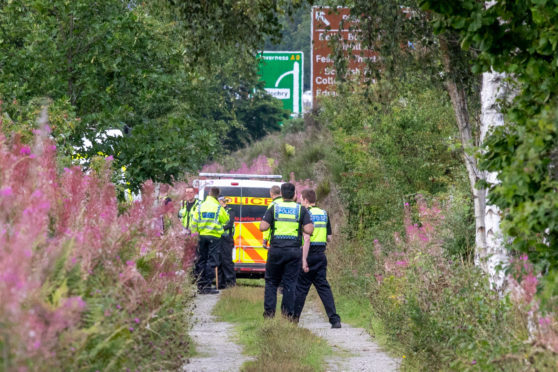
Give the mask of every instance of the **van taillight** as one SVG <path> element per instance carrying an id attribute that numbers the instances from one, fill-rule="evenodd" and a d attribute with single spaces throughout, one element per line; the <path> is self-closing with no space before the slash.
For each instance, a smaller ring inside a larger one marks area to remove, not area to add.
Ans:
<path id="1" fill-rule="evenodd" d="M 231 185 L 233 186 L 237 186 L 240 184 L 237 182 L 231 182 Z"/>

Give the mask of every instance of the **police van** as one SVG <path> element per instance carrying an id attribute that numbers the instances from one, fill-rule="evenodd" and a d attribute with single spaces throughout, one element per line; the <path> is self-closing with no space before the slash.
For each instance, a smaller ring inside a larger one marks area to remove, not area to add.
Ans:
<path id="1" fill-rule="evenodd" d="M 270 188 L 275 185 L 280 186 L 282 177 L 277 175 L 230 174 L 223 173 L 200 173 L 199 178 L 193 182 L 193 186 L 198 190 L 198 197 L 202 202 L 208 194 L 211 187 L 219 187 L 220 195 L 226 197 L 230 200 L 228 204 L 235 212 L 235 225 L 233 259 L 237 276 L 262 276 L 265 271 L 265 265 L 267 258 L 267 250 L 262 246 L 263 234 L 259 229 L 260 222 L 272 200 L 270 196 Z"/>

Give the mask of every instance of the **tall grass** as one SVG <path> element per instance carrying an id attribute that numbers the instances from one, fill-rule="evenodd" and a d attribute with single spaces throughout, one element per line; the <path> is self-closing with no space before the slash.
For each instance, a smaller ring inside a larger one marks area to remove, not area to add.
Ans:
<path id="1" fill-rule="evenodd" d="M 168 226 L 163 234 L 161 221 L 166 217 L 170 221 L 176 214 L 172 203 L 165 205 L 156 201 L 153 183 L 144 184 L 141 200 L 128 205 L 120 215 L 114 186 L 110 181 L 110 158 L 97 160 L 97 170 L 86 174 L 78 167 L 65 168 L 60 175 L 56 168 L 56 146 L 51 139 L 48 125 L 34 132 L 32 144 L 23 144 L 17 135 L 9 140 L 3 134 L 0 121 L 0 299 L 0 365 L 5 369 L 58 370 L 65 369 L 116 370 L 126 367 L 172 368 L 181 364 L 180 359 L 189 342 L 186 334 L 187 320 L 183 311 L 189 300 L 189 285 L 184 271 L 191 260 L 195 242 L 185 242 L 181 236 L 178 224 Z"/>

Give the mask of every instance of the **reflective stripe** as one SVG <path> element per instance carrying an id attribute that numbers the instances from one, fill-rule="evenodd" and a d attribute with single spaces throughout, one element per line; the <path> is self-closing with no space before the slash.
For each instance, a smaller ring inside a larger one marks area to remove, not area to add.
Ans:
<path id="1" fill-rule="evenodd" d="M 298 223 L 298 220 L 294 220 L 290 218 L 276 218 L 275 221 L 287 222 L 291 222 Z"/>
<path id="2" fill-rule="evenodd" d="M 212 224 L 208 224 L 210 225 L 202 225 L 202 227 L 204 230 L 219 231 L 223 229 L 219 226 L 216 226 Z"/>
<path id="3" fill-rule="evenodd" d="M 296 240 L 300 238 L 297 236 L 281 235 L 274 235 L 274 238 L 281 239 Z"/>

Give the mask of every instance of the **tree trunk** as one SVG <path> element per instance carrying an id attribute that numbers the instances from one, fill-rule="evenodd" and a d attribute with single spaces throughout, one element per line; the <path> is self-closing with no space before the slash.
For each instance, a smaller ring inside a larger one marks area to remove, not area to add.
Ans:
<path id="1" fill-rule="evenodd" d="M 503 270 L 498 270 L 498 266 L 504 266 L 508 262 L 506 252 L 503 246 L 502 236 L 500 228 L 500 212 L 496 206 L 487 204 L 487 189 L 477 187 L 478 180 L 485 180 L 491 183 L 498 182 L 496 173 L 481 172 L 474 156 L 475 146 L 473 132 L 467 105 L 465 86 L 461 81 L 459 73 L 455 68 L 462 57 L 461 51 L 456 37 L 452 42 L 447 35 L 441 35 L 440 40 L 440 50 L 442 54 L 442 59 L 447 76 L 446 85 L 456 117 L 464 153 L 464 158 L 473 197 L 475 218 L 475 253 L 474 262 L 488 274 L 492 286 L 498 290 L 502 289 L 505 283 L 505 276 Z M 491 128 L 503 124 L 503 117 L 499 105 L 499 101 L 504 98 L 508 90 L 504 82 L 505 75 L 492 72 L 483 74 L 481 97 L 481 131 L 480 142 L 482 142 Z"/>
<path id="2" fill-rule="evenodd" d="M 486 190 L 477 188 L 477 182 L 481 179 L 482 175 L 478 168 L 477 161 L 473 154 L 475 145 L 472 127 L 470 121 L 470 117 L 467 104 L 465 88 L 459 77 L 459 72 L 455 70 L 458 60 L 461 56 L 461 52 L 456 42 L 448 41 L 447 35 L 442 35 L 439 40 L 440 42 L 440 49 L 446 75 L 446 87 L 454 110 L 463 148 L 463 154 L 474 203 L 475 225 L 476 238 L 475 263 L 478 264 L 478 253 L 485 251 L 486 243 L 485 224 L 484 213 L 486 201 Z"/>
<path id="3" fill-rule="evenodd" d="M 505 275 L 503 270 L 498 270 L 498 266 L 505 267 L 508 263 L 508 257 L 507 252 L 504 247 L 500 224 L 501 220 L 499 207 L 485 203 L 484 213 L 485 227 L 486 225 L 483 250 L 478 249 L 475 259 L 476 264 L 481 266 L 490 276 L 492 284 L 499 289 L 503 288 L 505 281 Z M 492 128 L 503 125 L 504 123 L 504 118 L 500 108 L 499 102 L 505 99 L 509 91 L 508 87 L 505 83 L 505 74 L 494 72 L 488 72 L 483 74 L 481 97 L 481 117 L 480 140 L 482 144 Z M 483 178 L 491 184 L 498 183 L 497 173 L 493 172 L 483 172 Z"/>

